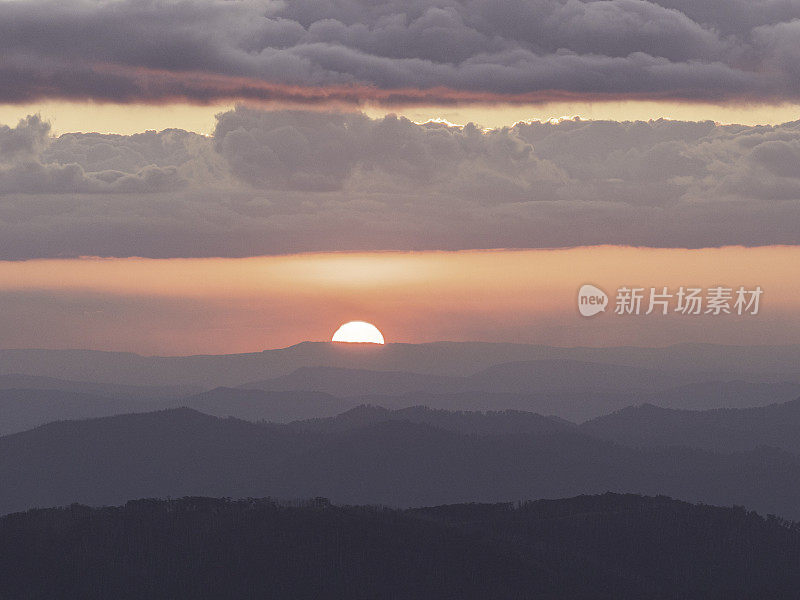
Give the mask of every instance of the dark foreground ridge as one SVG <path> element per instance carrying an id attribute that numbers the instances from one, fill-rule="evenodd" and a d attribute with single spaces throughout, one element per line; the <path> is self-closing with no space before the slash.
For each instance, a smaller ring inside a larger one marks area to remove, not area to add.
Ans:
<path id="1" fill-rule="evenodd" d="M 266 499 L 233 500 L 205 498 L 132 501 L 121 507 L 91 508 L 79 505 L 17 513 L 0 518 L 0 596 L 6 600 L 78 598 L 86 599 L 237 598 L 349 598 L 449 598 L 691 599 L 798 598 L 800 594 L 800 527 L 740 509 L 695 505 L 666 498 L 608 494 L 559 500 L 544 500 L 520 504 L 466 504 L 403 510 L 364 506 L 334 506 L 324 499 L 286 505 Z"/>

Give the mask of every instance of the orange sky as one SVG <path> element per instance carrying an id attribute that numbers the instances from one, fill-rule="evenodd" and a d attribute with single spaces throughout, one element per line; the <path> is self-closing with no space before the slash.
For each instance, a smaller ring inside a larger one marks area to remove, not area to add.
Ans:
<path id="1" fill-rule="evenodd" d="M 476 123 L 484 127 L 494 128 L 511 125 L 518 121 L 579 116 L 585 119 L 608 120 L 645 120 L 663 118 L 692 121 L 712 120 L 721 123 L 736 123 L 748 125 L 785 123 L 800 118 L 800 105 L 788 103 L 779 105 L 726 103 L 722 104 L 633 100 L 614 101 L 586 101 L 552 102 L 536 104 L 467 104 L 459 106 L 417 106 L 388 108 L 366 104 L 358 109 L 375 119 L 389 113 L 399 113 L 418 123 L 439 118 L 457 124 Z M 52 100 L 26 104 L 0 104 L 0 124 L 12 125 L 29 114 L 41 114 L 43 118 L 50 121 L 56 135 L 71 132 L 91 132 L 131 134 L 149 130 L 162 130 L 168 128 L 179 128 L 203 134 L 211 134 L 215 126 L 215 114 L 233 109 L 234 103 L 218 103 L 205 106 L 182 103 L 158 105 L 72 102 Z"/>
<path id="2" fill-rule="evenodd" d="M 237 259 L 86 259 L 0 262 L 0 338 L 3 347 L 74 347 L 136 351 L 147 354 L 178 354 L 244 352 L 284 346 L 306 340 L 325 340 L 344 321 L 359 319 L 376 323 L 389 341 L 479 340 L 524 342 L 560 345 L 658 345 L 690 341 L 742 344 L 800 343 L 800 279 L 797 275 L 800 247 L 733 247 L 700 250 L 636 248 L 605 246 L 550 250 L 332 254 L 315 254 Z M 587 319 L 576 312 L 576 293 L 584 282 L 597 285 L 613 296 L 619 286 L 761 287 L 765 289 L 759 316 L 613 315 L 613 311 Z"/>

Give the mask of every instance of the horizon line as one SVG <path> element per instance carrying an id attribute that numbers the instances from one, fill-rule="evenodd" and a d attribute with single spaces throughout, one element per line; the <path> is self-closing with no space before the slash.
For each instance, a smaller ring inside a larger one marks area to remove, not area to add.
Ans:
<path id="1" fill-rule="evenodd" d="M 330 345 L 336 347 L 344 347 L 373 348 L 377 351 L 388 346 L 426 346 L 443 345 L 524 346 L 567 350 L 582 349 L 607 350 L 620 349 L 664 349 L 693 346 L 703 346 L 725 348 L 783 348 L 800 347 L 800 343 L 778 344 L 731 344 L 708 342 L 683 342 L 653 346 L 629 344 L 608 346 L 592 346 L 586 345 L 562 346 L 529 342 L 511 342 L 476 340 L 439 340 L 427 342 L 386 342 L 382 344 L 367 342 L 334 342 L 330 340 L 304 340 L 287 346 L 248 351 L 215 354 L 207 353 L 165 355 L 157 354 L 144 354 L 127 350 L 107 350 L 91 348 L 45 348 L 39 347 L 17 348 L 0 348 L 0 353 L 7 352 L 77 352 L 134 355 L 144 358 L 182 358 L 236 356 L 253 355 L 288 350 L 305 345 Z"/>

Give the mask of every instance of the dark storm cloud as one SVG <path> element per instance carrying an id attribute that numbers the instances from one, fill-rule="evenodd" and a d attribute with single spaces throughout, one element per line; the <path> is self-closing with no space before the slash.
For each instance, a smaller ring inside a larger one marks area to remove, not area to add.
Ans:
<path id="1" fill-rule="evenodd" d="M 641 97 L 674 99 L 775 101 L 800 98 L 800 0 L 596 0 L 503 0 L 433 0 L 368 2 L 364 0 L 337 0 L 156 2 L 151 0 L 89 1 L 72 2 L 30 1 L 0 3 L 0 102 L 20 102 L 47 97 L 159 102 L 178 99 L 203 102 L 234 97 L 308 103 L 377 101 L 387 103 L 481 101 L 531 101 L 562 97 Z"/>
<path id="2" fill-rule="evenodd" d="M 175 129 L 134 135 L 67 134 L 52 139 L 47 124 L 32 116 L 13 127 L 0 127 L 0 259 L 88 255 L 169 257 L 234 256 L 330 250 L 447 249 L 625 244 L 672 247 L 800 244 L 800 121 L 777 126 L 720 126 L 710 122 L 595 122 L 526 123 L 491 131 L 432 123 L 421 125 L 393 116 L 373 120 L 359 113 L 239 110 L 221 114 L 212 138 Z"/>

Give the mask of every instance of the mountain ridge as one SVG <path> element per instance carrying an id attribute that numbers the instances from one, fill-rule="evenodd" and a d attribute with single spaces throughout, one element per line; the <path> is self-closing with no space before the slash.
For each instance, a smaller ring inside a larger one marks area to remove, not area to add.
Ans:
<path id="1" fill-rule="evenodd" d="M 325 496 L 339 503 L 414 506 L 467 501 L 495 502 L 534 497 L 544 498 L 610 491 L 668 495 L 686 500 L 727 505 L 736 504 L 791 518 L 800 518 L 800 457 L 771 447 L 726 455 L 693 448 L 631 448 L 585 434 L 576 427 L 554 426 L 545 431 L 499 433 L 486 431 L 482 435 L 403 420 L 389 420 L 341 432 L 313 432 L 288 425 L 253 423 L 231 418 L 222 419 L 185 408 L 148 413 L 52 423 L 26 432 L 0 437 L 0 514 L 32 507 L 79 502 L 94 504 L 118 503 L 133 497 L 203 495 L 238 497 L 274 496 L 287 498 Z"/>
<path id="2" fill-rule="evenodd" d="M 683 410 L 647 404 L 628 407 L 586 422 L 580 425 L 581 430 L 615 442 L 633 446 L 649 446 L 680 445 L 717 451 L 731 452 L 749 450 L 762 446 L 776 446 L 800 455 L 800 439 L 797 435 L 800 425 L 800 397 L 790 401 L 770 404 L 765 406 L 744 408 L 722 408 L 706 410 Z"/>

